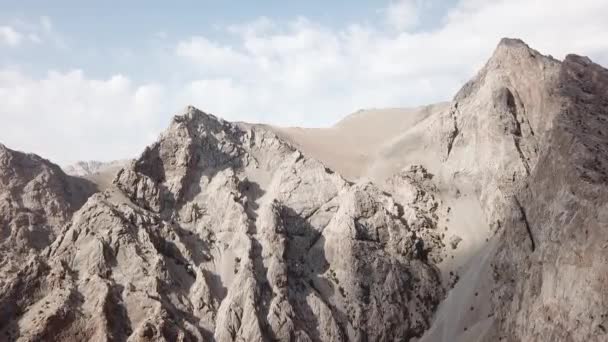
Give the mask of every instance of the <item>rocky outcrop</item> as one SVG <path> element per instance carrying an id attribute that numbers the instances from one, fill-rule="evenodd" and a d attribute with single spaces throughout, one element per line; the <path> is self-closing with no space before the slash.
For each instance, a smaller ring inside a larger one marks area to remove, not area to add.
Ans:
<path id="1" fill-rule="evenodd" d="M 61 171 L 57 166 L 37 156 L 14 151 L 0 144 L 0 213 L 0 250 L 2 261 L 1 266 L 4 272 L 10 272 L 14 268 L 19 268 L 20 263 L 23 259 L 17 256 L 26 256 L 37 253 L 52 243 L 61 232 L 61 226 L 70 220 L 73 212 L 77 210 L 94 190 L 93 184 L 81 179 L 68 176 Z M 17 261 L 15 265 L 10 264 Z"/>
<path id="2" fill-rule="evenodd" d="M 440 118 L 444 126 L 439 140 L 445 149 L 443 168 L 445 172 L 459 178 L 469 178 L 475 185 L 475 190 L 484 208 L 488 222 L 498 218 L 501 206 L 505 199 L 512 195 L 515 188 L 528 177 L 532 169 L 537 163 L 539 151 L 547 133 L 551 128 L 552 117 L 557 113 L 561 101 L 555 91 L 561 62 L 545 56 L 530 48 L 520 40 L 512 39 L 503 39 L 490 59 L 478 74 L 461 89 L 454 98 L 450 111 Z"/>
<path id="3" fill-rule="evenodd" d="M 492 58 L 476 78 L 466 85 L 455 98 L 452 109 L 459 117 L 459 133 L 444 165 L 448 173 L 456 171 L 472 176 L 484 214 L 495 235 L 471 260 L 471 268 L 464 272 L 436 315 L 435 322 L 423 341 L 457 341 L 481 340 L 530 341 L 541 340 L 564 341 L 602 341 L 606 339 L 606 327 L 604 307 L 605 239 L 604 235 L 606 198 L 605 189 L 608 156 L 604 131 L 606 127 L 608 71 L 586 58 L 571 55 L 561 62 L 542 56 L 518 40 L 503 40 Z M 451 125 L 447 125 L 445 147 L 450 145 Z M 453 318 L 456 312 L 467 312 L 471 312 L 459 320 Z"/>
<path id="4" fill-rule="evenodd" d="M 530 340 L 545 339 L 565 341 L 602 341 L 607 338 L 608 317 L 606 311 L 606 240 L 608 189 L 608 139 L 605 132 L 608 115 L 608 71 L 586 58 L 570 55 L 562 63 L 557 91 L 563 99 L 563 104 L 552 123 L 552 130 L 548 133 L 536 168 L 519 190 L 504 215 L 507 219 L 494 262 L 497 283 L 493 298 L 497 311 L 497 337 L 509 340 Z"/>

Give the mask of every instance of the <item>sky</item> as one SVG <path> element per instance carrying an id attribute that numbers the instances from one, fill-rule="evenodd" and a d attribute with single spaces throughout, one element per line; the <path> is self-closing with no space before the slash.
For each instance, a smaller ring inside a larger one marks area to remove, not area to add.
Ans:
<path id="1" fill-rule="evenodd" d="M 598 63 L 608 67 L 608 0 L 368 0 L 354 1 L 204 0 L 162 1 L 0 0 L 0 142 L 10 148 L 38 154 L 64 166 L 80 160 L 111 160 L 135 157 L 167 127 L 172 117 L 189 105 L 231 121 L 260 122 L 283 126 L 328 127 L 358 109 L 417 106 L 448 100 L 487 60 L 502 37 L 521 38 L 533 48 L 561 60 L 569 52 L 588 56 Z"/>

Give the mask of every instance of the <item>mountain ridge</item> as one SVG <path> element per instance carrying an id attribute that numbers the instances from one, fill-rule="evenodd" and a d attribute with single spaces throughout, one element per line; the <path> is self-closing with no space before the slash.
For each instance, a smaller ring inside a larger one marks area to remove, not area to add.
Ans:
<path id="1" fill-rule="evenodd" d="M 473 340 L 532 340 L 549 336 L 557 340 L 600 340 L 605 333 L 601 275 L 607 264 L 592 261 L 605 255 L 601 248 L 606 220 L 608 160 L 604 130 L 608 107 L 608 71 L 584 57 L 568 55 L 563 62 L 544 56 L 517 39 L 502 39 L 483 69 L 456 94 L 453 101 L 407 110 L 384 110 L 373 122 L 371 112 L 360 112 L 327 129 L 304 129 L 229 122 L 190 106 L 173 118 L 167 130 L 136 159 L 123 166 L 109 179 L 70 177 L 48 162 L 0 147 L 0 200 L 14 195 L 11 185 L 24 183 L 15 176 L 26 175 L 24 167 L 5 166 L 13 156 L 43 165 L 40 185 L 20 191 L 36 200 L 56 177 L 63 184 L 77 184 L 84 195 L 51 193 L 62 202 L 87 197 L 86 203 L 53 207 L 54 199 L 35 204 L 62 216 L 51 228 L 55 234 L 32 252 L 29 240 L 3 245 L 3 255 L 20 257 L 17 262 L 25 266 L 0 278 L 0 333 L 10 341 L 59 340 L 175 341 L 294 340 L 303 341 L 376 340 L 468 341 Z M 41 231 L 35 219 L 24 221 L 5 204 L 0 209 L 16 226 L 3 223 L 5 232 Z M 579 330 L 580 318 L 589 311 L 593 317 Z M 561 280 L 548 270 L 570 270 Z M 569 282 L 580 285 L 568 295 Z M 570 249 L 555 248 L 555 239 Z"/>

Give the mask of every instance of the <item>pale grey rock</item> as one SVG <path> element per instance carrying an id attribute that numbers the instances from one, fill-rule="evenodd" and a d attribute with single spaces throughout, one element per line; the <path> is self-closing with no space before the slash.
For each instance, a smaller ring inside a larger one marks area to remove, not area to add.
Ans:
<path id="1" fill-rule="evenodd" d="M 450 236 L 449 243 L 452 249 L 456 249 L 462 240 L 462 238 L 456 235 Z"/>
<path id="2" fill-rule="evenodd" d="M 546 339 L 564 341 L 602 341 L 607 338 L 606 293 L 605 275 L 608 266 L 606 248 L 608 219 L 608 139 L 605 133 L 608 110 L 608 71 L 584 57 L 568 55 L 562 64 L 557 91 L 562 98 L 563 105 L 553 120 L 552 127 L 536 167 L 509 204 L 504 215 L 507 219 L 493 264 L 497 280 L 492 299 L 497 309 L 497 330 L 494 336 L 516 340 Z"/>
<path id="3" fill-rule="evenodd" d="M 520 41 L 507 39 L 502 41 L 491 59 L 477 77 L 464 87 L 454 100 L 454 110 L 458 131 L 451 143 L 451 150 L 444 165 L 472 178 L 487 221 L 495 235 L 471 260 L 474 267 L 462 273 L 459 282 L 436 313 L 435 322 L 422 341 L 457 341 L 484 340 L 528 341 L 539 340 L 568 341 L 602 341 L 606 339 L 604 322 L 603 277 L 606 268 L 603 230 L 605 215 L 606 155 L 604 130 L 606 126 L 608 72 L 584 57 L 568 56 L 562 63 L 541 55 Z M 468 312 L 462 317 L 454 319 L 455 312 Z"/>

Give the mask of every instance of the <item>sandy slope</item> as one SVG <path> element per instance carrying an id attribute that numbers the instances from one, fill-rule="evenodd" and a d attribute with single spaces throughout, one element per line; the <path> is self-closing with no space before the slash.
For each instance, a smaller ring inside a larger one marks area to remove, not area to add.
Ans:
<path id="1" fill-rule="evenodd" d="M 80 177 L 90 181 L 96 184 L 99 191 L 104 191 L 111 187 L 112 181 L 118 171 L 129 164 L 133 160 L 127 159 L 117 160 L 108 162 L 90 161 L 81 161 L 74 164 L 62 167 L 65 173 L 76 177 Z"/>
<path id="2" fill-rule="evenodd" d="M 362 110 L 350 115 L 330 128 L 294 128 L 270 127 L 282 137 L 291 142 L 306 154 L 321 161 L 347 178 L 353 180 L 363 177 L 367 177 L 375 181 L 380 181 L 385 179 L 407 165 L 407 158 L 418 159 L 415 155 L 417 150 L 422 152 L 425 148 L 419 142 L 421 132 L 416 128 L 424 126 L 425 121 L 442 111 L 448 110 L 450 103 L 441 103 L 432 105 L 407 109 L 376 109 Z"/>
<path id="3" fill-rule="evenodd" d="M 490 226 L 486 222 L 482 207 L 472 185 L 465 180 L 454 179 L 451 170 L 447 171 L 443 165 L 441 151 L 437 149 L 435 133 L 440 129 L 441 120 L 450 110 L 450 103 L 439 103 L 432 105 L 408 109 L 363 110 L 350 115 L 331 128 L 289 128 L 271 127 L 281 136 L 294 144 L 305 153 L 319 160 L 353 181 L 363 178 L 382 184 L 392 175 L 402 169 L 414 164 L 422 165 L 435 175 L 439 196 L 445 208 L 450 207 L 449 212 L 441 212 L 439 229 L 445 234 L 445 242 L 455 235 L 462 239 L 455 251 L 449 248 L 445 259 L 439 264 L 444 284 L 451 284 L 457 279 L 461 279 L 439 310 L 432 329 L 427 337 L 428 341 L 454 341 L 458 335 L 461 341 L 472 341 L 472 336 L 484 336 L 479 330 L 488 329 L 491 323 L 489 300 L 490 280 L 486 278 L 488 251 L 487 241 L 491 238 Z M 479 303 L 472 311 L 469 306 Z M 475 286 L 480 287 L 474 291 Z"/>

